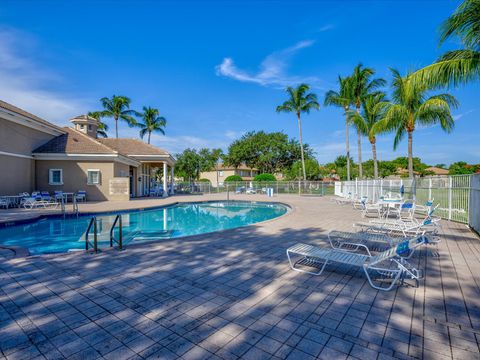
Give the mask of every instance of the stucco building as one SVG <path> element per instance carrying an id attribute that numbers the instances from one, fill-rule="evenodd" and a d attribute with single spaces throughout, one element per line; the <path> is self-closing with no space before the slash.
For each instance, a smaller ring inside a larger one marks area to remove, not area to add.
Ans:
<path id="1" fill-rule="evenodd" d="M 169 191 L 164 192 L 165 196 L 173 192 L 173 184 L 175 159 L 166 151 L 137 139 L 97 139 L 97 120 L 84 115 L 71 119 L 72 127 L 59 127 L 21 109 L 0 100 L 0 165 L 2 170 L 0 174 L 0 195 L 13 195 L 23 192 L 60 190 L 66 192 L 86 191 L 88 200 L 122 200 L 149 195 L 151 187 L 156 186 L 156 169 L 161 168 L 164 174 L 161 185 Z"/>
<path id="2" fill-rule="evenodd" d="M 251 168 L 245 165 L 241 165 L 236 168 L 232 166 L 228 166 L 223 164 L 218 164 L 214 170 L 200 173 L 200 178 L 209 180 L 213 186 L 222 186 L 225 180 L 228 176 L 237 175 L 241 177 L 245 181 L 251 181 L 259 172 L 257 169 Z"/>

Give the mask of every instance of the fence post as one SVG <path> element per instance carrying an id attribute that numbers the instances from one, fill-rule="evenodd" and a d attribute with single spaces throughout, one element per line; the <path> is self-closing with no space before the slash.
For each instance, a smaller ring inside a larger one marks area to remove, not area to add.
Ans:
<path id="1" fill-rule="evenodd" d="M 432 178 L 429 178 L 429 184 L 428 195 L 428 199 L 426 200 L 430 201 L 432 198 Z"/>
<path id="2" fill-rule="evenodd" d="M 453 181 L 452 176 L 449 176 L 448 196 L 448 220 L 451 220 L 452 218 L 452 179 Z"/>

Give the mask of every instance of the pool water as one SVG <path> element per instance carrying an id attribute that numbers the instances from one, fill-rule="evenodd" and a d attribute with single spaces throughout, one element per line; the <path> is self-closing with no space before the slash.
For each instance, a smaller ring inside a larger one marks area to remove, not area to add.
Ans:
<path id="1" fill-rule="evenodd" d="M 280 204 L 248 202 L 207 202 L 178 204 L 166 207 L 138 211 L 122 212 L 123 240 L 125 245 L 149 241 L 153 241 L 200 234 L 239 227 L 275 218 L 287 213 L 287 207 Z M 0 228 L 0 244 L 28 248 L 31 254 L 51 253 L 85 249 L 85 232 L 92 216 L 84 216 L 71 218 L 47 217 L 37 221 L 29 223 Z M 97 227 L 99 247 L 105 247 L 109 245 L 109 232 L 117 214 L 97 214 Z M 88 238 L 93 242 L 93 228 Z"/>

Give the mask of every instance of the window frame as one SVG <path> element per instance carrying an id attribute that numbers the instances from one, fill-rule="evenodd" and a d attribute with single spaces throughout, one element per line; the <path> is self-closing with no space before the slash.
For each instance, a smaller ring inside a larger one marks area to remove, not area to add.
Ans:
<path id="1" fill-rule="evenodd" d="M 87 169 L 87 185 L 101 185 L 101 173 L 100 169 Z M 89 174 L 94 172 L 98 173 L 97 182 L 90 182 L 90 178 Z"/>
<path id="2" fill-rule="evenodd" d="M 48 177 L 48 181 L 49 185 L 62 185 L 64 184 L 63 179 L 63 169 L 53 168 L 55 169 L 49 169 Z M 53 181 L 53 173 L 55 172 L 59 172 L 60 174 L 60 180 L 57 182 Z"/>

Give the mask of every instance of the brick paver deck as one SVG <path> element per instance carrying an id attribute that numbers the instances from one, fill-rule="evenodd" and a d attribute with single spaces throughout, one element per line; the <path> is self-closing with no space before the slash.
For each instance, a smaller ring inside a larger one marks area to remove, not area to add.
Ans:
<path id="1" fill-rule="evenodd" d="M 285 249 L 298 241 L 320 245 L 324 244 L 328 230 L 351 230 L 351 223 L 360 219 L 360 214 L 348 206 L 339 206 L 324 198 L 286 196 L 275 199 L 291 204 L 294 209 L 292 213 L 279 219 L 254 226 L 213 234 L 128 247 L 125 251 L 106 251 L 95 255 L 82 253 L 21 258 L 13 258 L 5 252 L 0 264 L 0 358 L 15 359 L 65 358 L 80 359 L 176 358 L 193 359 L 315 359 L 380 359 L 399 358 L 452 359 L 479 359 L 480 323 L 480 240 L 463 225 L 443 222 L 443 242 L 423 250 L 413 259 L 426 273 L 418 288 L 407 284 L 387 293 L 371 289 L 360 270 L 330 266 L 323 275 L 316 277 L 291 271 L 286 260 Z"/>

